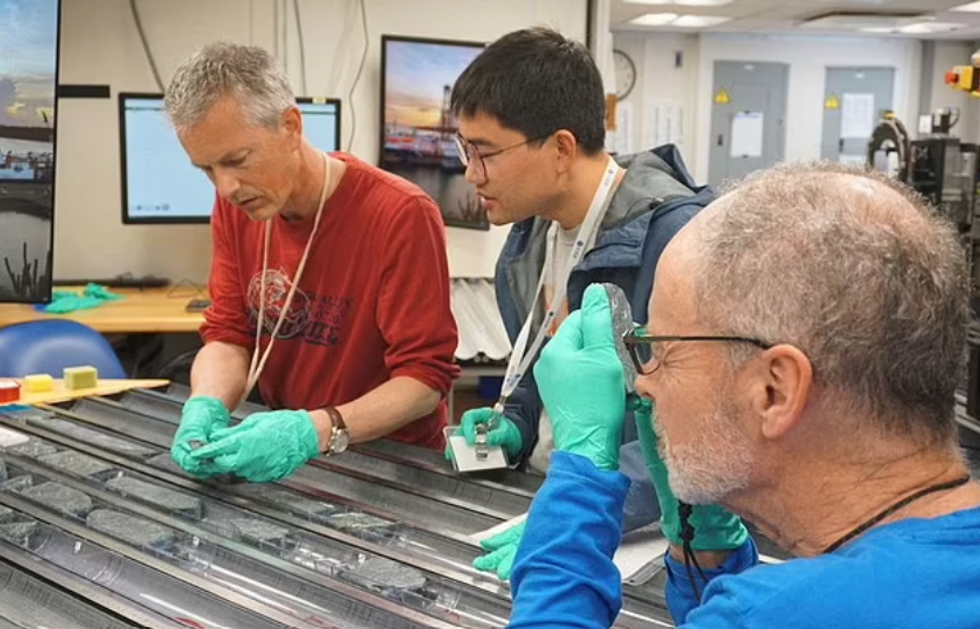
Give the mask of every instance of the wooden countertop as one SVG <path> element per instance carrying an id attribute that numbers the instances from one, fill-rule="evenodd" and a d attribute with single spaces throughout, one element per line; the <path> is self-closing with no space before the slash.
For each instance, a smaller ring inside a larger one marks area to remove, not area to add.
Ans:
<path id="1" fill-rule="evenodd" d="M 204 320 L 202 312 L 187 312 L 185 308 L 190 300 L 207 298 L 206 294 L 196 293 L 190 288 L 164 288 L 132 289 L 110 289 L 113 293 L 121 295 L 124 299 L 108 302 L 97 308 L 56 315 L 38 311 L 30 304 L 0 304 L 0 328 L 18 323 L 56 318 L 71 319 L 85 324 L 102 333 L 155 333 L 196 332 Z M 60 287 L 55 290 L 82 290 L 69 287 Z"/>

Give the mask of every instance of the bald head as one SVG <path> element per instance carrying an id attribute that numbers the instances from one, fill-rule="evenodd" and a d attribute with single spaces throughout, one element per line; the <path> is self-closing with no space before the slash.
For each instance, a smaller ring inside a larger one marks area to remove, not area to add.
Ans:
<path id="1" fill-rule="evenodd" d="M 811 359 L 816 379 L 863 413 L 879 419 L 883 427 L 906 434 L 948 438 L 952 433 L 953 395 L 958 378 L 965 337 L 968 292 L 965 259 L 951 226 L 902 185 L 877 174 L 833 164 L 792 164 L 760 172 L 731 189 L 689 223 L 666 249 L 659 270 L 693 277 L 696 317 L 712 333 L 745 335 L 797 346 Z"/>

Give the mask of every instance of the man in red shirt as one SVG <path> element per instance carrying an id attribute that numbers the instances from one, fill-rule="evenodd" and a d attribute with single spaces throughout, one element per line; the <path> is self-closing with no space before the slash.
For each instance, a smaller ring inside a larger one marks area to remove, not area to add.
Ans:
<path id="1" fill-rule="evenodd" d="M 203 49 L 179 66 L 166 94 L 167 112 L 191 161 L 211 179 L 218 193 L 211 221 L 213 255 L 209 285 L 212 301 L 201 330 L 205 345 L 196 356 L 191 375 L 192 397 L 186 402 L 172 449 L 174 461 L 195 475 L 233 473 L 258 483 L 285 477 L 317 453 L 336 453 L 355 443 L 388 436 L 401 442 L 442 449 L 447 415 L 444 399 L 459 368 L 452 363 L 458 335 L 451 311 L 444 229 L 437 206 L 417 186 L 344 153 L 325 154 L 308 143 L 288 80 L 267 51 L 249 46 L 216 43 Z M 254 414 L 231 429 L 228 413 L 256 386 L 273 411 Z"/>

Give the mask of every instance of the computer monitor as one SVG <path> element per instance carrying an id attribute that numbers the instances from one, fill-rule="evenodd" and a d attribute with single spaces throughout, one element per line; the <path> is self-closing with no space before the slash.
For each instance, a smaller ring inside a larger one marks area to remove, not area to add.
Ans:
<path id="1" fill-rule="evenodd" d="M 192 165 L 165 113 L 164 100 L 162 94 L 120 93 L 118 97 L 119 117 L 122 207 L 122 219 L 124 224 L 180 224 L 209 223 L 216 192 L 206 175 Z M 297 98 L 297 103 L 303 115 L 304 133 L 314 146 L 329 152 L 340 150 L 340 101 L 332 98 Z"/>
<path id="2" fill-rule="evenodd" d="M 54 195 L 56 94 L 60 16 L 59 0 L 0 0 L 0 302 L 45 303 L 51 301 Z"/>

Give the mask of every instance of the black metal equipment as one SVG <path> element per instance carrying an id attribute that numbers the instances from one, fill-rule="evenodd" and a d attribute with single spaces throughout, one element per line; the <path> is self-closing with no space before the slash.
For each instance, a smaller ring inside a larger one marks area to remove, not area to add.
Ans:
<path id="1" fill-rule="evenodd" d="M 971 302 L 975 318 L 968 340 L 968 375 L 965 383 L 965 417 L 960 417 L 961 423 L 976 427 L 960 433 L 980 444 L 980 324 L 975 319 L 980 316 L 980 248 L 980 221 L 974 221 L 978 188 L 978 145 L 964 142 L 949 134 L 960 118 L 958 111 L 948 109 L 934 112 L 929 121 L 930 132 L 918 139 L 911 140 L 904 126 L 891 112 L 887 112 L 873 133 L 868 145 L 868 166 L 904 182 L 922 195 L 957 227 L 970 270 L 971 282 Z"/>
<path id="2" fill-rule="evenodd" d="M 910 144 L 909 136 L 902 122 L 891 112 L 886 112 L 882 119 L 874 130 L 868 144 L 867 163 L 868 167 L 874 170 L 885 173 L 903 182 L 907 181 Z"/>
<path id="3" fill-rule="evenodd" d="M 960 234 L 967 234 L 971 231 L 977 194 L 978 166 L 978 148 L 976 144 L 965 143 L 954 137 L 943 135 L 936 135 L 911 142 L 911 157 L 908 169 L 907 183 L 925 197 L 955 224 Z"/>
<path id="4" fill-rule="evenodd" d="M 931 115 L 931 132 L 921 139 L 911 140 L 903 124 L 891 112 L 887 112 L 873 133 L 868 145 L 868 164 L 870 168 L 886 173 L 909 185 L 921 194 L 954 223 L 961 234 L 968 234 L 972 229 L 978 182 L 978 145 L 964 142 L 948 134 L 959 119 L 959 112 L 942 109 Z"/>

